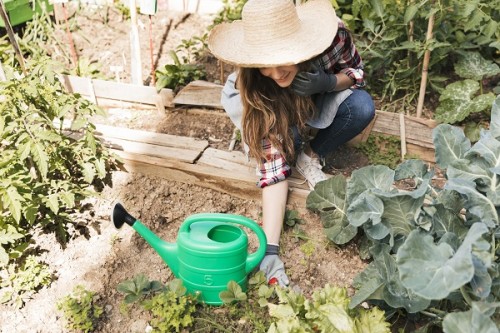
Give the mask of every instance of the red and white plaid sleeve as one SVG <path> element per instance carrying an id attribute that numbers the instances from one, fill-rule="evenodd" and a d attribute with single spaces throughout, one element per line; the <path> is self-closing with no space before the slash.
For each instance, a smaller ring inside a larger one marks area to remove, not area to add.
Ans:
<path id="1" fill-rule="evenodd" d="M 262 142 L 263 147 L 265 152 L 266 158 L 261 161 L 257 168 L 257 174 L 260 176 L 260 180 L 257 182 L 257 186 L 263 188 L 267 186 L 272 185 L 284 180 L 290 176 L 292 172 L 291 167 L 287 164 L 285 159 L 281 153 L 274 147 L 268 139 L 264 139 Z"/>

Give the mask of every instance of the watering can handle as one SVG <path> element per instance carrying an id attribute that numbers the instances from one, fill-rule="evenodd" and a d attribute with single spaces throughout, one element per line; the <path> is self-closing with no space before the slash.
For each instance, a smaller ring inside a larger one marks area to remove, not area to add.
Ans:
<path id="1" fill-rule="evenodd" d="M 179 232 L 189 232 L 191 224 L 198 222 L 205 222 L 208 220 L 215 222 L 232 223 L 242 225 L 249 228 L 257 235 L 259 242 L 259 246 L 256 251 L 248 255 L 245 268 L 246 274 L 250 273 L 261 261 L 265 254 L 267 243 L 267 238 L 262 228 L 254 221 L 243 216 L 230 214 L 218 213 L 202 213 L 189 216 L 180 227 Z"/>

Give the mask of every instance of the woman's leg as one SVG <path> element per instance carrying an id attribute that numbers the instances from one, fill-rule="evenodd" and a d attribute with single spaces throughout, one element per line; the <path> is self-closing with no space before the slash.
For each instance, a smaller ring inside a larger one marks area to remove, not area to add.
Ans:
<path id="1" fill-rule="evenodd" d="M 352 94 L 341 104 L 331 125 L 324 129 L 320 129 L 315 137 L 310 143 L 311 147 L 314 152 L 322 157 L 335 150 L 340 146 L 350 140 L 363 131 L 373 118 L 375 114 L 375 107 L 371 96 L 364 90 L 354 89 Z"/>

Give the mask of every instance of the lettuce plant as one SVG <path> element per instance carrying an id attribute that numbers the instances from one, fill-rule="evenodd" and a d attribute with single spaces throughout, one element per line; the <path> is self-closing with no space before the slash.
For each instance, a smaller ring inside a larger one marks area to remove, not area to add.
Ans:
<path id="1" fill-rule="evenodd" d="M 346 244 L 362 231 L 364 248 L 368 248 L 373 260 L 356 278 L 354 284 L 357 290 L 349 305 L 352 309 L 367 299 L 396 309 L 403 309 L 409 313 L 433 313 L 442 324 L 446 332 L 454 332 L 453 327 L 460 325 L 464 332 L 477 332 L 475 326 L 469 325 L 470 330 L 459 324 L 468 318 L 481 318 L 481 324 L 489 332 L 499 332 L 490 317 L 500 305 L 497 301 L 500 294 L 500 273 L 498 256 L 500 193 L 500 97 L 497 97 L 492 107 L 490 128 L 481 132 L 480 140 L 472 145 L 460 128 L 445 124 L 438 125 L 433 132 L 437 166 L 446 172 L 446 183 L 439 187 L 433 180 L 434 172 L 421 160 L 407 160 L 393 170 L 384 166 L 368 166 L 353 172 L 349 181 L 341 174 L 318 184 L 307 198 L 307 208 L 320 213 L 327 237 L 337 244 Z M 411 190 L 401 190 L 395 184 L 402 181 L 413 186 Z"/>

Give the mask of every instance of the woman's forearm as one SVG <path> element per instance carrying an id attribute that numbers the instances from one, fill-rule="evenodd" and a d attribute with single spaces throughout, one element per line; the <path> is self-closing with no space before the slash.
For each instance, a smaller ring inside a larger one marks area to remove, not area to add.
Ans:
<path id="1" fill-rule="evenodd" d="M 288 193 L 288 181 L 285 180 L 263 188 L 262 193 L 263 226 L 264 231 L 267 237 L 267 242 L 270 244 L 274 244 L 279 245 L 279 241 L 284 218 Z"/>

